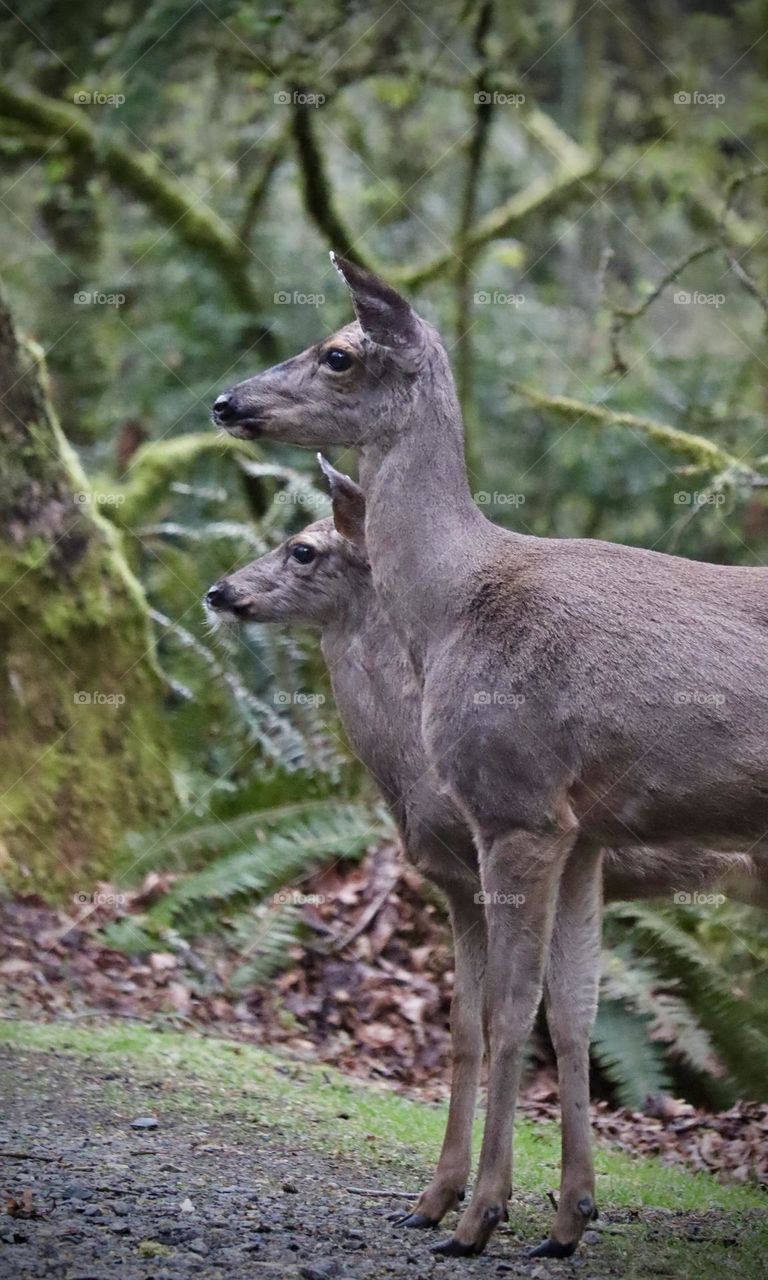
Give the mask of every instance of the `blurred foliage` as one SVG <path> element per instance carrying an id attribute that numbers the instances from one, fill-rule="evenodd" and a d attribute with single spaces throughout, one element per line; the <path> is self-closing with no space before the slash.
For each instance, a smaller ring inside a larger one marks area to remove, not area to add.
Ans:
<path id="1" fill-rule="evenodd" d="M 133 860 L 142 866 L 188 826 L 204 864 L 200 823 L 246 821 L 277 806 L 371 797 L 361 771 L 348 762 L 332 712 L 279 694 L 328 689 L 313 640 L 264 628 L 223 644 L 208 637 L 199 602 L 208 584 L 324 510 L 306 489 L 307 463 L 298 449 L 274 448 L 268 460 L 191 447 L 162 462 L 150 447 L 204 433 L 215 393 L 349 320 L 349 303 L 327 260 L 327 248 L 345 249 L 402 284 L 452 348 L 466 415 L 472 485 L 489 516 L 523 532 L 607 537 L 727 563 L 765 563 L 768 547 L 766 499 L 753 474 L 768 468 L 766 397 L 768 62 L 768 3 L 679 0 L 642 6 L 586 0 L 544 0 L 532 7 L 452 0 L 440 6 L 317 0 L 286 5 L 241 0 L 61 3 L 31 0 L 0 11 L 0 49 L 9 72 L 0 83 L 3 275 L 22 323 L 45 347 L 65 432 L 77 448 L 145 586 L 173 696 L 174 765 L 182 815 L 169 833 L 142 839 Z M 710 1049 L 752 1090 L 727 1053 L 743 1020 L 765 1027 L 766 985 L 750 956 L 766 961 L 764 933 L 747 920 L 669 909 L 609 917 L 611 950 L 596 1056 L 627 1101 L 666 1081 L 670 1065 L 701 1088 Z M 617 413 L 703 436 L 729 458 L 721 468 L 684 441 L 678 449 Z"/>

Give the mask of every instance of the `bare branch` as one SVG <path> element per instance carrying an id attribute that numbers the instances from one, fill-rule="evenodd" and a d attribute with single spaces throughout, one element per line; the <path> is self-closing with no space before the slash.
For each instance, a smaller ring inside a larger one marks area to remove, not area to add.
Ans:
<path id="1" fill-rule="evenodd" d="M 330 248 L 339 252 L 364 267 L 372 269 L 362 254 L 355 247 L 353 235 L 343 222 L 335 206 L 332 188 L 326 172 L 323 156 L 316 139 L 312 123 L 312 109 L 295 102 L 291 109 L 292 131 L 297 153 L 305 210 L 327 241 Z"/>
<path id="2" fill-rule="evenodd" d="M 627 325 L 641 317 L 660 296 L 669 285 L 674 282 L 689 265 L 719 248 L 719 243 L 715 241 L 699 247 L 691 251 L 665 274 L 641 302 L 630 308 L 617 307 L 612 309 L 612 317 L 609 338 L 612 361 L 610 372 L 616 372 L 622 375 L 627 373 L 629 368 L 623 356 L 620 345 L 624 330 Z"/>
<path id="3" fill-rule="evenodd" d="M 578 167 L 559 168 L 554 175 L 536 179 L 527 187 L 480 218 L 464 238 L 465 250 L 476 252 L 495 239 L 508 236 L 514 231 L 518 233 L 523 223 L 534 214 L 546 213 L 549 217 L 559 208 L 565 206 L 577 193 L 590 194 L 583 180 L 595 173 L 599 163 L 598 158 L 582 154 Z M 389 272 L 393 282 L 403 287 L 417 288 L 456 268 L 456 259 L 453 251 L 449 251 L 420 266 L 406 267 L 397 272 Z"/>

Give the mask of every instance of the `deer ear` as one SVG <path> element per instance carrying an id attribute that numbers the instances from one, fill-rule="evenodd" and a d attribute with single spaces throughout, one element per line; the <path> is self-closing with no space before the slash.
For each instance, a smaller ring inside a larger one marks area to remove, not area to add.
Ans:
<path id="1" fill-rule="evenodd" d="M 373 342 L 399 351 L 423 345 L 423 331 L 420 320 L 407 301 L 394 289 L 378 277 L 350 261 L 332 252 L 331 261 L 351 292 L 354 308 L 361 327 Z"/>
<path id="2" fill-rule="evenodd" d="M 349 477 L 335 469 L 322 454 L 317 454 L 319 464 L 329 484 L 331 495 L 333 517 L 336 531 L 360 551 L 365 551 L 365 499 L 362 489 Z"/>

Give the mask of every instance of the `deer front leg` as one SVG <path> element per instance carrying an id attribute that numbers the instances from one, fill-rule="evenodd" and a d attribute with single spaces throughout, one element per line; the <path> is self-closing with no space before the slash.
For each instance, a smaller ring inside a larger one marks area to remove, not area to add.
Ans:
<path id="1" fill-rule="evenodd" d="M 562 874 L 545 984 L 545 1000 L 549 1030 L 557 1058 L 560 1090 L 562 1137 L 562 1155 L 560 1197 L 552 1235 L 530 1254 L 535 1257 L 570 1257 L 588 1223 L 597 1216 L 589 1105 L 589 1056 L 590 1036 L 597 1008 L 599 982 L 602 903 L 601 850 L 578 843 L 571 854 Z"/>
<path id="2" fill-rule="evenodd" d="M 519 830 L 494 840 L 480 855 L 488 940 L 488 956 L 484 989 L 484 1015 L 490 1062 L 487 1111 L 477 1181 L 471 1201 L 463 1213 L 453 1238 L 436 1247 L 435 1251 L 452 1256 L 464 1256 L 481 1253 L 497 1224 L 506 1217 L 512 1182 L 512 1141 L 515 1109 L 525 1044 L 531 1029 L 541 994 L 556 899 L 557 884 L 563 861 L 573 841 L 573 835 L 542 836 Z"/>
<path id="3" fill-rule="evenodd" d="M 451 1010 L 452 1060 L 451 1092 L 447 1125 L 440 1155 L 432 1181 L 420 1197 L 413 1211 L 396 1219 L 398 1225 L 409 1227 L 435 1227 L 448 1211 L 457 1207 L 463 1197 L 471 1165 L 472 1128 L 483 1053 L 483 980 L 486 957 L 486 926 L 483 906 L 472 887 L 444 886 L 448 901 L 453 937 L 455 968 L 455 982 Z"/>

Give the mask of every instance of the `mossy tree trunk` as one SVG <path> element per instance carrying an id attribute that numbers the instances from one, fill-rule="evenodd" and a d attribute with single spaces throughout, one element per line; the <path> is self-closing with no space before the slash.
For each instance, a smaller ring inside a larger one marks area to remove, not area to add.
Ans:
<path id="1" fill-rule="evenodd" d="M 13 887 L 48 895 L 67 892 L 90 894 L 97 879 L 110 874 L 123 833 L 157 821 L 172 809 L 173 797 L 162 712 L 163 683 L 157 670 L 144 597 L 122 554 L 117 531 L 100 515 L 77 459 L 60 430 L 48 398 L 40 352 L 19 339 L 5 300 L 0 296 L 0 877 Z"/>

